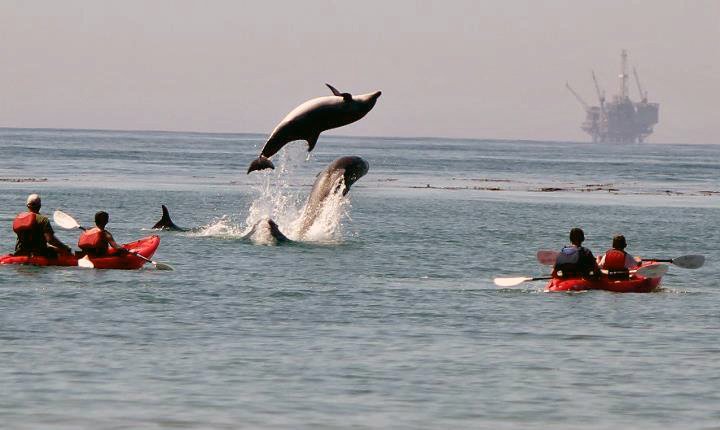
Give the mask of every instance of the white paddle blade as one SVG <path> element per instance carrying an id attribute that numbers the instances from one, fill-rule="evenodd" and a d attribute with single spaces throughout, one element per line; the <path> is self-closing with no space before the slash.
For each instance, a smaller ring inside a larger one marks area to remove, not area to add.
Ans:
<path id="1" fill-rule="evenodd" d="M 686 255 L 673 259 L 672 262 L 673 264 L 679 267 L 690 269 L 696 269 L 702 267 L 705 261 L 705 257 L 702 255 Z"/>
<path id="2" fill-rule="evenodd" d="M 648 278 L 659 278 L 665 275 L 668 270 L 668 266 L 663 264 L 652 264 L 650 265 L 644 266 L 638 269 L 635 273 L 636 275 Z"/>
<path id="3" fill-rule="evenodd" d="M 165 270 L 170 271 L 174 270 L 174 268 L 168 264 L 160 262 L 156 262 L 152 261 L 153 264 L 157 270 Z"/>
<path id="4" fill-rule="evenodd" d="M 541 265 L 554 265 L 558 256 L 559 252 L 551 250 L 539 250 L 537 253 L 537 259 Z"/>
<path id="5" fill-rule="evenodd" d="M 532 280 L 532 278 L 524 277 L 516 277 L 512 278 L 494 278 L 495 285 L 502 287 L 509 287 L 518 285 L 526 281 Z"/>
<path id="6" fill-rule="evenodd" d="M 94 265 L 87 255 L 82 258 L 78 260 L 78 266 L 84 268 L 94 268 Z"/>
<path id="7" fill-rule="evenodd" d="M 70 216 L 59 210 L 56 210 L 53 215 L 53 219 L 56 224 L 63 228 L 68 229 L 72 229 L 80 227 L 76 220 Z"/>

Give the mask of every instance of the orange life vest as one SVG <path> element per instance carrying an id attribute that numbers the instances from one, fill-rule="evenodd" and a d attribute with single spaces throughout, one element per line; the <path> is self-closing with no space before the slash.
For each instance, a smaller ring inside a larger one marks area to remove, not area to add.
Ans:
<path id="1" fill-rule="evenodd" d="M 31 231 L 36 224 L 36 214 L 32 212 L 23 212 L 16 216 L 13 222 L 13 231 L 16 233 Z"/>
<path id="2" fill-rule="evenodd" d="M 612 249 L 606 252 L 604 261 L 603 268 L 610 271 L 619 271 L 626 270 L 625 266 L 625 262 L 626 256 L 624 252 L 616 249 Z"/>
<path id="3" fill-rule="evenodd" d="M 106 241 L 104 231 L 96 227 L 90 229 L 83 232 L 80 236 L 78 242 L 78 247 L 85 251 L 94 251 L 105 252 L 108 245 Z"/>

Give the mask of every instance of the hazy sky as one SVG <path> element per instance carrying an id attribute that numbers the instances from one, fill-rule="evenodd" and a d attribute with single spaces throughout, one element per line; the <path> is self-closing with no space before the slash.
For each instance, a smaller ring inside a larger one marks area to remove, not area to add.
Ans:
<path id="1" fill-rule="evenodd" d="M 585 140 L 589 138 L 578 129 L 585 112 L 564 87 L 566 80 L 590 103 L 596 100 L 589 70 L 594 69 L 608 94 L 616 93 L 620 49 L 627 48 L 631 65 L 636 65 L 650 100 L 660 102 L 660 122 L 650 142 L 720 143 L 720 1 L 605 0 L 593 1 L 514 1 L 510 0 L 404 1 L 395 0 L 207 1 L 0 0 L 0 127 L 138 129 L 268 133 L 286 113 L 307 99 L 328 94 L 324 81 L 352 94 L 383 90 L 383 95 L 367 118 L 333 133 L 346 135 L 413 136 Z M 633 81 L 631 97 L 638 98 Z"/>

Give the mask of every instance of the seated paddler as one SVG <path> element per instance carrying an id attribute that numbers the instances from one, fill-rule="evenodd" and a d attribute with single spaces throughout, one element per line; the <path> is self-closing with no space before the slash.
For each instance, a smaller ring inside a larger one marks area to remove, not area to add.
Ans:
<path id="1" fill-rule="evenodd" d="M 629 270 L 640 266 L 640 261 L 625 251 L 627 244 L 624 235 L 614 235 L 612 243 L 612 249 L 608 250 L 605 254 L 599 257 L 598 265 L 602 269 L 607 271 L 609 276 L 615 278 L 629 278 Z"/>
<path id="2" fill-rule="evenodd" d="M 595 258 L 590 250 L 581 245 L 585 238 L 583 230 L 579 228 L 572 228 L 569 236 L 571 244 L 563 247 L 559 253 L 553 268 L 553 277 L 564 278 L 582 277 L 588 279 L 595 279 L 601 274 Z"/>
<path id="3" fill-rule="evenodd" d="M 105 256 L 112 252 L 111 249 L 116 250 L 119 254 L 128 252 L 123 247 L 116 243 L 111 233 L 105 228 L 109 221 L 109 217 L 108 212 L 100 211 L 95 214 L 95 227 L 82 232 L 78 241 L 78 247 L 86 254 L 92 257 L 98 257 Z"/>
<path id="4" fill-rule="evenodd" d="M 58 253 L 64 254 L 68 254 L 72 253 L 72 249 L 56 238 L 52 227 L 48 218 L 40 213 L 41 205 L 41 197 L 37 194 L 30 194 L 26 201 L 27 212 L 20 213 L 13 219 L 13 230 L 17 236 L 17 240 L 14 255 L 23 256 L 41 256 L 49 258 L 53 258 L 57 257 Z"/>

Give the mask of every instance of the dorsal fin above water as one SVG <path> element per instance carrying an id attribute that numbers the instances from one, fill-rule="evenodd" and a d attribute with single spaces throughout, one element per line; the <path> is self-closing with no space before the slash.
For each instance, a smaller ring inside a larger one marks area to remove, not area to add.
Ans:
<path id="1" fill-rule="evenodd" d="M 183 230 L 174 224 L 170 217 L 168 209 L 165 205 L 161 205 L 162 209 L 162 216 L 160 220 L 152 227 L 153 229 L 174 230 Z"/>
<path id="2" fill-rule="evenodd" d="M 349 93 L 343 93 L 339 92 L 336 88 L 331 85 L 327 83 L 325 85 L 330 89 L 335 96 L 337 96 L 342 97 L 345 101 L 349 101 L 352 100 L 352 95 Z"/>

